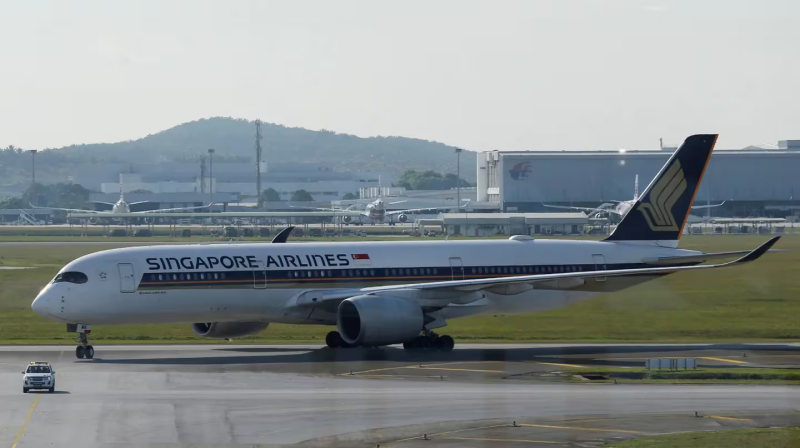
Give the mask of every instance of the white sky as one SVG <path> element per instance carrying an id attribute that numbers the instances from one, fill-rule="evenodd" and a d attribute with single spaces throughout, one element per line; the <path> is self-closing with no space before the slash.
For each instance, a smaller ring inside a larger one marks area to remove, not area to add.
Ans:
<path id="1" fill-rule="evenodd" d="M 720 133 L 720 149 L 800 137 L 800 39 L 797 32 L 800 4 L 797 0 L 707 0 L 469 1 L 465 0 L 339 1 L 68 1 L 0 0 L 0 144 L 34 148 L 135 139 L 191 120 L 213 116 L 231 116 L 360 135 L 397 135 L 435 140 L 473 150 L 656 148 L 659 136 L 674 145 L 691 133 Z"/>

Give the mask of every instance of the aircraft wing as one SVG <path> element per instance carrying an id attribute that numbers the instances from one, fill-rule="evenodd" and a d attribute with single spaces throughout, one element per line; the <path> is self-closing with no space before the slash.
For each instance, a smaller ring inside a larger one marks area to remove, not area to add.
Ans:
<path id="1" fill-rule="evenodd" d="M 151 201 L 140 201 L 136 202 L 128 203 L 129 206 L 138 205 L 138 204 L 142 204 L 150 202 Z M 112 203 L 111 205 L 113 205 Z"/>
<path id="2" fill-rule="evenodd" d="M 683 271 L 722 268 L 754 261 L 759 258 L 765 253 L 779 240 L 781 236 L 776 236 L 736 260 L 719 264 L 687 266 L 671 266 L 648 268 L 555 273 L 550 274 L 527 275 L 467 280 L 458 280 L 415 284 L 369 287 L 360 289 L 360 294 L 371 294 L 397 290 L 429 290 L 474 291 L 482 290 L 503 285 L 526 284 L 557 280 L 591 278 L 670 273 Z M 680 256 L 672 261 L 680 264 Z M 691 257 L 687 257 L 687 263 Z"/>
<path id="3" fill-rule="evenodd" d="M 136 212 L 131 213 L 138 214 L 151 214 L 160 213 L 181 211 L 192 210 L 210 207 L 214 203 L 208 203 L 210 204 L 200 206 L 184 207 L 173 208 L 165 209 L 151 210 Z M 140 204 L 138 203 L 150 202 L 148 201 L 139 202 L 130 204 L 128 205 Z"/>
<path id="4" fill-rule="evenodd" d="M 550 205 L 542 203 L 543 206 L 545 207 L 569 210 L 576 210 L 585 211 L 593 213 L 602 212 L 606 212 L 614 214 L 619 214 L 615 208 L 607 208 L 602 206 L 596 207 L 588 207 L 568 206 L 564 206 Z"/>
<path id="5" fill-rule="evenodd" d="M 694 205 L 693 204 L 692 209 L 704 209 L 717 207 L 722 206 L 725 202 L 724 200 L 722 203 L 710 205 Z"/>
<path id="6" fill-rule="evenodd" d="M 315 207 L 311 207 L 295 206 L 288 202 L 289 207 L 308 210 L 327 211 L 332 213 L 331 217 L 340 215 L 345 214 L 351 215 L 358 214 L 365 216 L 369 216 L 366 212 L 358 210 L 352 210 L 353 205 L 345 209 L 321 208 Z"/>
<path id="7" fill-rule="evenodd" d="M 436 211 L 446 209 L 452 209 L 454 208 L 459 209 L 463 209 L 468 205 L 470 201 L 465 201 L 463 205 L 457 207 L 453 206 L 435 207 L 420 208 L 414 209 L 409 209 L 393 211 L 389 211 L 385 212 L 385 215 L 393 215 L 409 213 L 419 213 L 427 211 Z"/>
<path id="8" fill-rule="evenodd" d="M 63 211 L 74 213 L 91 213 L 96 214 L 105 213 L 102 211 L 95 210 L 75 209 L 66 208 L 50 207 L 41 207 L 30 204 L 33 209 L 45 209 Z"/>

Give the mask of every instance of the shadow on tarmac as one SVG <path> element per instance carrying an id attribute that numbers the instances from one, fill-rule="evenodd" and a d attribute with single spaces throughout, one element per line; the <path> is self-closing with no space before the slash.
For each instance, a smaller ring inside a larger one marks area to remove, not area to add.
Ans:
<path id="1" fill-rule="evenodd" d="M 448 353 L 407 351 L 400 348 L 390 347 L 375 349 L 356 348 L 342 349 L 268 348 L 218 348 L 210 351 L 227 352 L 222 356 L 142 358 L 118 359 L 95 359 L 90 362 L 101 364 L 158 365 L 203 365 L 303 363 L 376 361 L 410 363 L 455 362 L 472 362 L 481 361 L 512 362 L 531 361 L 534 357 L 538 361 L 559 360 L 566 355 L 593 355 L 587 358 L 570 358 L 570 362 L 580 362 L 590 359 L 595 366 L 610 366 L 631 364 L 612 360 L 604 361 L 594 357 L 636 353 L 641 354 L 646 353 L 658 357 L 660 353 L 668 354 L 677 352 L 712 351 L 787 351 L 800 353 L 800 347 L 789 345 L 710 344 L 701 346 L 691 345 L 656 345 L 606 346 L 600 345 L 521 348 L 470 348 L 458 349 Z M 228 356 L 229 352 L 248 353 L 242 356 Z"/>

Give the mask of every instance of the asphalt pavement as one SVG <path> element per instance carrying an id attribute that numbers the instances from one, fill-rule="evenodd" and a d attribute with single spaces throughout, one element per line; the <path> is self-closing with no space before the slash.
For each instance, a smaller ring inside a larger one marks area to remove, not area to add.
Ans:
<path id="1" fill-rule="evenodd" d="M 409 354 L 395 347 L 378 351 L 321 349 L 317 346 L 256 346 L 232 345 L 96 346 L 95 360 L 77 360 L 72 346 L 0 346 L 0 446 L 139 446 L 364 446 L 528 446 L 534 443 L 567 446 L 678 431 L 799 424 L 800 388 L 790 386 L 748 385 L 624 385 L 538 381 L 530 372 L 568 370 L 578 365 L 610 363 L 637 365 L 646 357 L 695 357 L 708 366 L 798 366 L 800 344 L 605 345 L 559 344 L 462 345 L 449 354 Z M 22 393 L 20 371 L 31 360 L 51 361 L 57 370 L 57 393 Z"/>

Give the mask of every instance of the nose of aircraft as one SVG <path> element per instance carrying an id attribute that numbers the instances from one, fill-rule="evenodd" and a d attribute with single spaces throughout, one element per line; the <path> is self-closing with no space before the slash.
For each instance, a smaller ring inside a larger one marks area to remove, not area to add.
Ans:
<path id="1" fill-rule="evenodd" d="M 45 317 L 49 316 L 50 303 L 51 299 L 47 293 L 47 288 L 39 293 L 32 303 L 31 307 L 34 312 L 39 315 Z"/>

